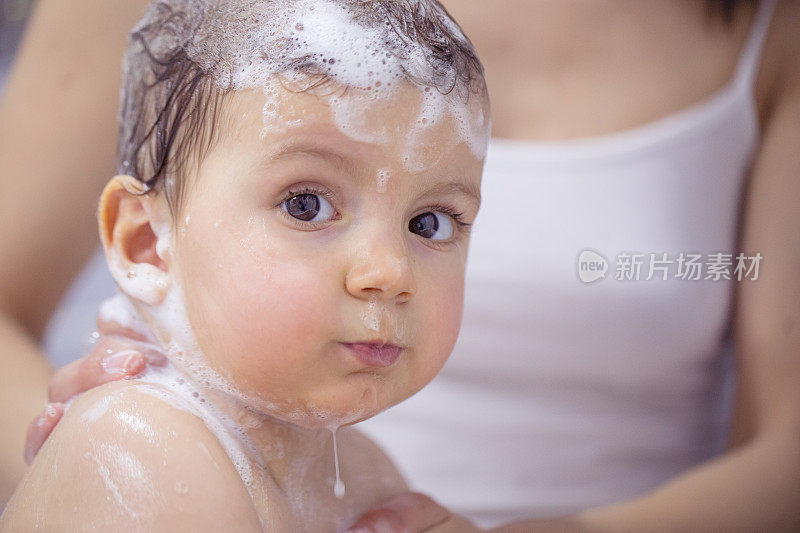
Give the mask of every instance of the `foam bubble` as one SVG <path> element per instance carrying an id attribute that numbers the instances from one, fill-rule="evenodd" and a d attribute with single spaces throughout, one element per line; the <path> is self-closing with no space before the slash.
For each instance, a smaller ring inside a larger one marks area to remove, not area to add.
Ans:
<path id="1" fill-rule="evenodd" d="M 386 191 L 387 184 L 390 176 L 390 170 L 381 168 L 377 171 L 376 178 L 376 187 L 378 192 L 382 193 Z"/>
<path id="2" fill-rule="evenodd" d="M 136 310 L 131 304 L 127 297 L 118 292 L 116 295 L 103 301 L 101 305 L 98 313 L 101 320 L 113 322 L 122 325 L 147 338 L 153 340 L 152 336 L 149 329 Z"/>
<path id="3" fill-rule="evenodd" d="M 328 99 L 335 123 L 341 132 L 358 141 L 382 144 L 392 138 L 390 130 L 365 123 L 364 116 L 373 104 L 382 112 L 387 102 L 406 81 L 418 87 L 424 101 L 407 137 L 407 153 L 412 154 L 424 146 L 423 130 L 441 122 L 442 113 L 448 113 L 456 122 L 455 132 L 481 160 L 488 140 L 488 123 L 480 109 L 476 112 L 466 111 L 468 97 L 473 92 L 472 80 L 480 77 L 474 65 L 467 69 L 471 74 L 463 80 L 464 72 L 457 73 L 452 53 L 442 53 L 441 42 L 463 50 L 472 50 L 472 46 L 455 23 L 438 4 L 414 0 L 401 7 L 380 3 L 349 0 L 285 0 L 278 2 L 259 0 L 168 0 L 153 5 L 134 31 L 147 33 L 148 28 L 165 27 L 147 40 L 148 52 L 134 48 L 128 52 L 124 64 L 126 76 L 137 76 L 148 54 L 166 58 L 180 49 L 205 72 L 209 72 L 221 90 L 262 89 L 265 97 L 261 137 L 300 123 L 301 119 L 279 118 L 280 94 L 284 87 L 300 90 L 310 89 Z M 425 18 L 421 25 L 431 34 L 419 35 L 418 16 Z M 179 11 L 182 17 L 169 18 L 164 10 Z"/>
<path id="4" fill-rule="evenodd" d="M 371 297 L 368 301 L 366 309 L 359 314 L 366 328 L 372 331 L 378 332 L 380 331 L 381 313 L 377 299 Z"/>
<path id="5" fill-rule="evenodd" d="M 151 305 L 156 305 L 167 288 L 167 279 L 165 273 L 156 266 L 148 263 L 136 263 L 128 261 L 123 261 L 116 250 L 112 249 L 108 257 L 109 268 L 119 288 L 128 295 Z"/>

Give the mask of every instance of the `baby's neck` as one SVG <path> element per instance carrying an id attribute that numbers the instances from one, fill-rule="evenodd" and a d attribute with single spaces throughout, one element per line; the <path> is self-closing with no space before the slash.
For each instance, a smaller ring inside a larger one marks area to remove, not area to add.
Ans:
<path id="1" fill-rule="evenodd" d="M 257 460 L 261 462 L 274 481 L 280 486 L 285 487 L 289 477 L 296 477 L 298 471 L 307 469 L 313 463 L 321 463 L 330 464 L 333 460 L 332 440 L 334 431 L 338 428 L 305 428 L 255 411 L 251 408 L 242 404 L 239 400 L 219 391 L 209 391 L 209 395 L 216 406 L 238 425 L 243 428 L 257 455 Z"/>
<path id="2" fill-rule="evenodd" d="M 311 486 L 312 480 L 325 480 L 318 473 L 329 469 L 334 462 L 333 435 L 336 427 L 312 429 L 289 423 L 257 411 L 232 394 L 209 386 L 202 386 L 187 373 L 168 362 L 167 367 L 151 369 L 142 376 L 142 380 L 159 384 L 179 395 L 187 404 L 184 408 L 197 414 L 215 435 L 225 449 L 246 485 L 259 476 L 265 475 L 290 497 L 293 488 L 301 484 L 308 494 L 317 490 L 333 491 L 331 486 Z"/>
<path id="3" fill-rule="evenodd" d="M 263 516 L 270 515 L 275 505 L 275 496 L 284 502 L 292 516 L 295 525 L 292 529 L 307 531 L 321 531 L 329 529 L 323 525 L 330 523 L 333 529 L 340 530 L 344 522 L 352 518 L 349 509 L 359 501 L 349 494 L 347 499 L 341 500 L 345 495 L 345 487 L 339 476 L 339 466 L 335 448 L 335 436 L 338 428 L 306 428 L 259 413 L 244 405 L 237 399 L 219 391 L 212 391 L 209 395 L 217 407 L 238 426 L 244 429 L 254 455 L 254 470 L 250 490 L 257 512 Z"/>
<path id="4" fill-rule="evenodd" d="M 312 473 L 325 466 L 330 467 L 334 460 L 332 431 L 337 427 L 309 429 L 268 416 L 269 406 L 251 405 L 243 395 L 232 392 L 233 388 L 207 366 L 192 334 L 187 335 L 188 324 L 179 294 L 175 291 L 162 306 L 161 312 L 140 308 L 121 294 L 104 304 L 107 311 L 138 331 L 166 355 L 171 362 L 164 369 L 151 368 L 144 377 L 144 381 L 154 381 L 178 394 L 187 403 L 183 407 L 197 414 L 215 435 L 225 449 L 246 484 L 252 480 L 253 469 L 261 468 L 282 489 L 289 487 L 298 479 L 298 472 Z M 209 379 L 200 379 L 182 363 L 199 368 L 201 374 L 212 374 Z M 176 325 L 172 323 L 177 318 L 180 323 Z"/>

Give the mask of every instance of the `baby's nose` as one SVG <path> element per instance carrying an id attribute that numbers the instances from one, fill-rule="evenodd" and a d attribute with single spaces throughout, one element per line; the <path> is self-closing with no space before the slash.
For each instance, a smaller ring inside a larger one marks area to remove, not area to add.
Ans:
<path id="1" fill-rule="evenodd" d="M 406 255 L 400 255 L 390 250 L 377 250 L 373 248 L 361 251 L 347 274 L 346 281 L 346 289 L 355 297 L 365 299 L 375 299 L 394 300 L 400 303 L 410 300 L 415 294 L 417 289 L 409 259 Z"/>

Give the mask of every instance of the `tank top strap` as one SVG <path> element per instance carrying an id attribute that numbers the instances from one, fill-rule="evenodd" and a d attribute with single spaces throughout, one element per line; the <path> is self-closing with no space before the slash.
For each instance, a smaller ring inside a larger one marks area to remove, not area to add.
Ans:
<path id="1" fill-rule="evenodd" d="M 750 89 L 754 86 L 760 63 L 762 49 L 767 36 L 775 5 L 777 0 L 761 0 L 756 16 L 751 28 L 744 48 L 738 62 L 736 72 L 737 83 L 742 84 L 746 84 Z"/>

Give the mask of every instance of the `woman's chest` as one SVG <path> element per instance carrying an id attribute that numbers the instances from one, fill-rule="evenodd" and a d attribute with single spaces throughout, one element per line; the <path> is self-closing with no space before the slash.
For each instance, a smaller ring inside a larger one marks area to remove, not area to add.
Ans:
<path id="1" fill-rule="evenodd" d="M 492 105 L 493 136 L 504 138 L 556 140 L 598 136 L 646 124 L 702 101 L 719 91 L 732 79 L 756 13 L 751 5 L 742 4 L 729 27 L 705 13 L 705 2 L 688 3 L 655 1 L 619 4 L 576 2 L 512 2 L 491 12 L 456 0 L 447 3 L 474 43 L 485 68 Z"/>
<path id="2" fill-rule="evenodd" d="M 584 147 L 582 157 L 559 159 L 540 147 L 494 141 L 490 145 L 482 188 L 483 202 L 471 236 L 467 270 L 463 326 L 450 368 L 477 368 L 530 381 L 532 371 L 546 381 L 568 376 L 585 376 L 588 368 L 636 373 L 644 382 L 657 384 L 666 364 L 701 366 L 711 364 L 728 323 L 731 308 L 733 283 L 747 283 L 747 272 L 757 260 L 744 260 L 744 270 L 739 270 L 736 235 L 739 203 L 754 135 L 752 128 L 724 128 L 720 124 L 716 143 L 699 143 L 709 132 L 696 132 L 662 152 L 655 149 L 625 152 L 620 144 L 616 157 L 590 157 L 593 147 Z M 487 361 L 503 361 L 487 370 Z M 604 364 L 593 368 L 592 357 Z"/>

